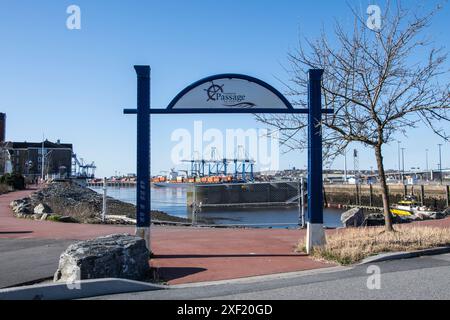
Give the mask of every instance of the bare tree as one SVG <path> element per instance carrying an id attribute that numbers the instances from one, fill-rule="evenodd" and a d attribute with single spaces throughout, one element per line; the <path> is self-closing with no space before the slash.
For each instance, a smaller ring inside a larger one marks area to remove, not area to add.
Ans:
<path id="1" fill-rule="evenodd" d="M 432 19 L 442 6 L 427 12 L 422 8 L 404 9 L 399 1 L 392 4 L 388 2 L 381 17 L 381 26 L 377 29 L 369 28 L 365 17 L 357 12 L 354 8 L 350 8 L 354 18 L 351 30 L 344 28 L 342 23 L 336 22 L 333 33 L 324 33 L 317 39 L 300 41 L 298 49 L 289 54 L 289 72 L 292 78 L 286 85 L 295 105 L 306 107 L 307 87 L 308 79 L 305 71 L 309 68 L 319 68 L 324 69 L 322 88 L 324 97 L 324 108 L 334 108 L 335 113 L 324 117 L 322 123 L 322 133 L 324 144 L 324 156 L 330 159 L 340 154 L 349 143 L 359 142 L 374 150 L 382 191 L 383 208 L 385 219 L 386 231 L 393 231 L 389 200 L 383 160 L 383 146 L 392 141 L 398 133 L 406 134 L 408 129 L 424 124 L 441 137 L 448 139 L 443 128 L 450 119 L 448 71 L 445 67 L 447 55 L 442 48 L 437 48 L 424 34 Z M 256 115 L 257 119 L 280 131 L 281 141 L 288 150 L 306 148 L 304 130 L 306 126 L 305 117 L 288 115 L 278 116 Z M 329 34 L 333 35 L 332 43 L 328 38 Z"/>

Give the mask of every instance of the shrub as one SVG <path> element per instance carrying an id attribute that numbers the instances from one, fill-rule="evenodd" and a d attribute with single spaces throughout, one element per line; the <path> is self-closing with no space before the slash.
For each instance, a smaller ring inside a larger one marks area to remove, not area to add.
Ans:
<path id="1" fill-rule="evenodd" d="M 23 190 L 26 188 L 25 179 L 22 175 L 18 173 L 14 173 L 10 174 L 9 173 L 0 177 L 0 184 L 5 184 L 12 187 L 15 190 Z"/>
<path id="2" fill-rule="evenodd" d="M 6 193 L 10 191 L 10 187 L 8 185 L 4 183 L 0 183 L 0 194 L 2 194 Z"/>

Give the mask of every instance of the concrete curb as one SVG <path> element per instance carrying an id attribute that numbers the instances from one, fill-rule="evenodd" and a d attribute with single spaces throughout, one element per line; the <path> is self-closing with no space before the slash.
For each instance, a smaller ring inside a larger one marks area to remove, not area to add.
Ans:
<path id="1" fill-rule="evenodd" d="M 386 261 L 405 259 L 413 258 L 422 256 L 435 255 L 450 253 L 450 246 L 448 247 L 443 247 L 427 249 L 408 252 L 400 252 L 384 253 L 370 257 L 366 258 L 356 265 L 362 265 L 379 262 Z"/>
<path id="2" fill-rule="evenodd" d="M 78 299 L 97 296 L 144 291 L 148 291 L 166 289 L 166 286 L 151 284 L 144 282 L 123 279 L 109 278 L 103 279 L 83 280 L 73 284 L 57 283 L 46 284 L 0 289 L 0 300 L 63 300 Z"/>
<path id="3" fill-rule="evenodd" d="M 330 267 L 327 267 L 315 269 L 299 271 L 279 273 L 239 278 L 223 280 L 209 281 L 188 283 L 184 284 L 166 285 L 167 289 L 173 289 L 190 288 L 212 286 L 216 285 L 229 284 L 246 284 L 265 281 L 288 279 L 290 278 L 313 275 L 330 273 L 349 270 L 353 268 L 352 266 L 334 266 Z"/>

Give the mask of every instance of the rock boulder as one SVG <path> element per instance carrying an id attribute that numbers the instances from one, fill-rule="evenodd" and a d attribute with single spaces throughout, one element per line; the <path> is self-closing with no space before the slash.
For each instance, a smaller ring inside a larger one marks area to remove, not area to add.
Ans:
<path id="1" fill-rule="evenodd" d="M 442 213 L 444 217 L 449 216 L 450 216 L 450 207 L 448 208 L 447 209 L 442 212 L 444 213 Z"/>
<path id="2" fill-rule="evenodd" d="M 49 206 L 42 203 L 41 203 L 34 207 L 34 213 L 37 214 L 45 214 L 52 213 L 52 211 L 50 207 Z"/>
<path id="3" fill-rule="evenodd" d="M 31 204 L 28 198 L 25 198 L 21 199 L 15 200 L 10 203 L 10 207 L 11 207 L 14 213 L 19 214 L 30 214 L 32 213 L 32 209 Z"/>
<path id="4" fill-rule="evenodd" d="M 58 222 L 69 223 L 77 223 L 78 221 L 74 218 L 70 216 L 62 216 L 58 218 Z"/>
<path id="5" fill-rule="evenodd" d="M 144 240 L 140 238 L 126 234 L 116 234 L 90 240 L 78 242 L 71 245 L 65 250 L 60 257 L 58 269 L 54 276 L 54 281 L 63 282 L 71 282 L 78 280 L 101 278 L 122 278 L 136 280 L 144 279 L 148 275 L 149 269 L 149 260 L 150 256 Z"/>

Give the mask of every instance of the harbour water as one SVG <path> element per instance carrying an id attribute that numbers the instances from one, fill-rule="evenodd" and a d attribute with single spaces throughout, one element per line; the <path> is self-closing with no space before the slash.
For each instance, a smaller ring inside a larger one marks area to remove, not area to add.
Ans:
<path id="1" fill-rule="evenodd" d="M 209 224 L 236 225 L 251 225 L 278 228 L 297 227 L 299 220 L 299 211 L 298 207 L 292 207 L 288 208 L 252 208 L 238 209 L 234 208 L 210 209 L 202 209 L 197 215 L 197 220 Z M 151 187 L 151 209 L 165 212 L 171 215 L 191 219 L 192 217 L 192 209 L 186 206 L 186 188 L 165 188 Z M 108 187 L 107 192 L 109 196 L 122 201 L 134 204 L 136 203 L 136 189 L 132 187 Z M 340 220 L 341 210 L 326 208 L 324 210 L 324 224 L 328 227 L 338 227 L 342 226 Z M 102 193 L 103 191 L 101 187 L 90 187 L 95 191 Z"/>

